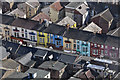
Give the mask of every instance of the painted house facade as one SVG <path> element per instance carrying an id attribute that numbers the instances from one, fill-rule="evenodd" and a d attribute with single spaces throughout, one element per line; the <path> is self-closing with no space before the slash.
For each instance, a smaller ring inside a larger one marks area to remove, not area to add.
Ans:
<path id="1" fill-rule="evenodd" d="M 11 38 L 13 42 L 17 42 L 18 43 L 20 41 L 24 43 L 22 44 L 29 45 L 36 46 L 37 40 L 37 31 L 34 30 L 34 29 L 39 23 L 40 22 L 25 19 L 20 18 L 16 18 L 12 23 L 11 26 L 12 24 L 12 34 Z"/>
<path id="2" fill-rule="evenodd" d="M 85 56 L 90 56 L 90 43 L 88 42 L 83 41 L 79 40 L 76 41 L 77 43 L 76 49 L 77 53 L 80 53 L 80 55 Z"/>
<path id="3" fill-rule="evenodd" d="M 65 52 L 70 52 L 78 54 L 84 56 L 90 56 L 90 42 L 87 41 L 92 37 L 92 34 L 89 32 L 84 31 L 76 29 L 69 28 L 68 32 L 67 30 L 65 34 L 64 33 L 63 45 L 64 43 L 63 48 Z"/>
<path id="4" fill-rule="evenodd" d="M 75 50 L 76 52 L 76 40 L 64 37 L 63 38 L 63 48 L 64 52 L 69 52 L 72 53 L 70 52 L 74 53 Z"/>
<path id="5" fill-rule="evenodd" d="M 58 35 L 50 34 L 50 45 L 48 42 L 48 47 L 52 47 L 53 49 L 57 49 L 62 50 L 63 46 L 63 37 Z"/>
<path id="6" fill-rule="evenodd" d="M 65 33 L 66 29 L 66 27 L 64 26 L 62 26 L 54 24 L 50 24 L 48 28 L 47 28 L 42 32 L 48 33 L 50 36 L 50 43 L 48 43 L 48 47 L 52 47 L 53 49 L 57 49 L 62 50 L 63 46 L 63 34 Z"/>
<path id="7" fill-rule="evenodd" d="M 88 7 L 86 3 L 82 2 L 73 2 L 69 3 L 69 4 L 65 6 L 65 15 L 68 16 L 76 22 L 77 22 L 77 26 L 79 26 L 79 27 L 85 24 L 86 24 L 88 16 L 89 11 L 88 10 L 89 7 Z"/>
<path id="8" fill-rule="evenodd" d="M 90 46 L 90 52 L 92 57 L 100 57 L 104 55 L 104 45 L 97 44 L 93 43 L 91 43 Z"/>
<path id="9" fill-rule="evenodd" d="M 11 31 L 11 25 L 10 24 L 14 21 L 14 17 L 5 15 L 0 15 L 0 16 L 2 20 L 2 22 L 0 24 L 0 33 L 3 37 L 4 40 L 6 40 L 10 41 L 11 33 L 12 29 Z M 6 21 L 6 19 L 7 19 L 7 20 Z"/>
<path id="10" fill-rule="evenodd" d="M 45 47 L 47 47 L 47 44 L 50 43 L 50 35 L 46 33 L 42 32 L 37 32 L 37 45 L 41 45 Z"/>
<path id="11" fill-rule="evenodd" d="M 12 27 L 12 34 L 11 38 L 13 42 L 17 43 L 21 41 L 23 44 L 27 45 L 31 45 L 35 46 L 37 41 L 37 32 L 33 30 L 30 30 L 19 27 Z"/>

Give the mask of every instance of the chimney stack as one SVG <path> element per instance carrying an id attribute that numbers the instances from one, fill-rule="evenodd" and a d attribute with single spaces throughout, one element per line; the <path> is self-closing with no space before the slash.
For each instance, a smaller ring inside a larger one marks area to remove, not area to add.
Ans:
<path id="1" fill-rule="evenodd" d="M 42 24 L 44 20 L 43 19 L 39 19 L 39 23 Z"/>
<path id="2" fill-rule="evenodd" d="M 70 24 L 67 24 L 66 27 L 68 31 L 70 27 Z"/>

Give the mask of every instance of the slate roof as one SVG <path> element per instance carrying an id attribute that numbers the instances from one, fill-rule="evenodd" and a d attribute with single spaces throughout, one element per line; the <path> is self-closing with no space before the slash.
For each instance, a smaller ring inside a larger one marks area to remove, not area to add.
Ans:
<path id="1" fill-rule="evenodd" d="M 36 27 L 39 23 L 40 22 L 31 20 L 20 18 L 16 18 L 12 23 L 11 25 L 14 26 L 23 28 L 33 30 L 35 26 Z"/>
<path id="2" fill-rule="evenodd" d="M 64 33 L 66 29 L 65 26 L 62 26 L 54 24 L 49 24 L 49 27 L 44 30 L 43 32 L 52 34 L 57 35 L 61 35 L 61 37 Z"/>
<path id="3" fill-rule="evenodd" d="M 0 68 L 2 68 L 8 70 L 15 70 L 19 65 L 17 62 L 11 59 L 7 59 L 7 60 L 0 61 Z"/>
<path id="4" fill-rule="evenodd" d="M 67 66 L 64 64 L 64 63 L 56 61 L 46 61 L 40 65 L 39 68 L 46 69 L 50 69 L 59 71 L 65 67 Z"/>
<path id="5" fill-rule="evenodd" d="M 17 5 L 18 9 L 19 9 L 25 13 L 26 13 L 26 3 L 21 3 Z"/>
<path id="6" fill-rule="evenodd" d="M 10 55 L 10 53 L 6 51 L 6 48 L 2 46 L 0 46 L 0 60 L 2 60 Z"/>
<path id="7" fill-rule="evenodd" d="M 87 41 L 93 36 L 93 33 L 91 32 L 89 32 L 81 30 L 70 28 L 69 29 L 65 34 L 64 37 L 65 37 L 78 40 Z"/>
<path id="8" fill-rule="evenodd" d="M 79 11 L 79 13 L 81 13 L 83 15 L 88 11 L 89 7 L 85 4 L 80 4 L 82 5 L 75 10 Z"/>
<path id="9" fill-rule="evenodd" d="M 24 55 L 30 52 L 32 52 L 34 54 L 37 50 L 37 48 L 28 47 L 24 46 L 21 45 L 19 48 L 19 50 L 18 48 L 19 44 L 6 41 L 2 41 L 3 45 L 7 50 L 9 52 L 13 54 L 16 52 L 16 56 L 16 58 Z M 16 51 L 18 49 L 17 53 Z M 11 50 L 9 49 L 12 48 Z"/>
<path id="10" fill-rule="evenodd" d="M 68 55 L 66 54 L 62 54 L 59 59 L 58 61 L 66 63 L 73 64 L 77 58 L 77 56 Z"/>
<path id="11" fill-rule="evenodd" d="M 59 22 L 56 24 L 66 26 L 68 23 L 70 26 L 70 27 L 74 25 L 75 24 L 77 23 L 69 17 L 67 16 L 64 18 Z"/>
<path id="12" fill-rule="evenodd" d="M 83 29 L 84 30 L 86 31 L 98 33 L 99 32 L 103 30 L 97 25 L 93 22 L 91 22 L 88 26 Z"/>
<path id="13" fill-rule="evenodd" d="M 26 14 L 22 11 L 17 8 L 16 9 L 6 15 L 11 15 L 12 16 L 17 15 L 22 18 L 24 18 L 24 17 Z"/>
<path id="14" fill-rule="evenodd" d="M 113 80 L 119 80 L 120 78 L 120 71 L 115 77 Z"/>
<path id="15" fill-rule="evenodd" d="M 61 6 L 60 1 L 57 1 L 50 5 L 50 8 L 52 8 L 56 11 L 60 11 L 63 7 Z"/>
<path id="16" fill-rule="evenodd" d="M 2 24 L 9 25 L 14 21 L 14 17 L 12 16 L 0 14 L 0 20 L 1 18 L 0 23 Z"/>
<path id="17" fill-rule="evenodd" d="M 106 36 L 107 38 L 106 42 L 105 40 L 105 45 L 116 47 L 120 47 L 120 37 L 108 36 Z"/>
<path id="18" fill-rule="evenodd" d="M 46 21 L 44 21 L 40 24 L 36 25 L 33 29 L 37 31 L 43 32 L 47 27 L 46 24 L 47 24 Z M 49 26 L 49 23 L 48 24 Z"/>
<path id="19" fill-rule="evenodd" d="M 38 49 L 34 54 L 33 56 L 45 57 L 43 56 L 47 55 L 48 51 L 46 50 Z"/>
<path id="20" fill-rule="evenodd" d="M 5 80 L 16 79 L 21 80 L 26 77 L 28 76 L 28 74 L 20 72 L 13 72 L 13 73 L 6 77 Z"/>
<path id="21" fill-rule="evenodd" d="M 32 56 L 32 53 L 30 51 L 29 53 L 24 55 L 18 59 L 16 59 L 17 61 L 23 65 L 27 65 L 31 60 Z"/>
<path id="22" fill-rule="evenodd" d="M 15 53 L 19 45 L 19 44 L 14 43 L 6 41 L 1 41 L 4 43 L 2 45 L 11 53 Z"/>
<path id="23" fill-rule="evenodd" d="M 90 42 L 98 44 L 105 44 L 105 42 L 107 38 L 107 36 L 103 34 L 96 34 L 98 33 L 94 34 L 92 38 L 89 39 L 89 43 Z"/>
<path id="24" fill-rule="evenodd" d="M 49 51 L 46 57 L 46 60 L 49 60 L 49 56 L 52 55 L 53 55 L 53 59 L 51 60 L 56 61 L 60 58 L 61 54 L 56 52 L 50 51 Z"/>
<path id="25" fill-rule="evenodd" d="M 65 34 L 64 37 L 66 37 L 72 39 L 84 41 L 86 41 L 99 44 L 111 46 L 118 47 L 120 47 L 120 37 L 117 37 L 109 35 L 95 33 L 95 34 L 91 32 L 81 30 L 70 28 L 69 29 Z"/>
<path id="26" fill-rule="evenodd" d="M 106 21 L 110 22 L 109 21 L 113 20 L 113 17 L 109 9 L 110 8 L 107 9 L 100 13 L 92 17 L 92 19 L 100 16 L 101 17 L 103 17 Z"/>
<path id="27" fill-rule="evenodd" d="M 64 7 L 68 8 L 75 9 L 80 13 L 83 15 L 86 13 L 88 8 L 90 8 L 84 3 L 86 2 L 72 2 L 70 3 L 66 6 Z M 79 7 L 80 7 L 80 8 L 79 9 Z"/>
<path id="28" fill-rule="evenodd" d="M 84 3 L 82 2 L 70 2 L 67 6 L 66 4 L 66 8 L 69 7 L 67 8 L 72 8 L 76 9 L 78 7 L 82 4 Z"/>
<path id="29" fill-rule="evenodd" d="M 28 69 L 25 73 L 37 73 L 36 79 L 37 78 L 43 78 L 50 73 L 50 72 L 43 70 L 32 68 Z"/>
<path id="30" fill-rule="evenodd" d="M 117 28 L 108 32 L 107 35 L 112 35 L 113 36 L 120 37 L 120 32 L 119 34 L 120 30 L 120 27 Z"/>

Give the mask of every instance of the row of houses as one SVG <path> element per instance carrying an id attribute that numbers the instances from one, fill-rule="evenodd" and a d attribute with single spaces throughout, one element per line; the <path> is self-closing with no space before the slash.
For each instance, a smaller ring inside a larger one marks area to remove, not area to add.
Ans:
<path id="1" fill-rule="evenodd" d="M 104 57 L 105 56 L 109 58 L 117 59 L 120 58 L 119 55 L 119 50 L 120 44 L 119 46 L 120 38 L 118 37 L 111 36 L 109 35 L 101 34 L 85 31 L 72 28 L 71 29 L 69 25 L 63 26 L 52 23 L 48 23 L 50 22 L 46 20 L 35 21 L 27 19 L 19 18 L 6 15 L 0 15 L 2 20 L 1 24 L 0 25 L 1 30 L 1 34 L 3 37 L 3 39 L 17 43 L 22 42 L 23 45 L 26 46 L 30 46 L 34 47 L 37 46 L 41 46 L 50 48 L 59 50 L 63 50 L 65 52 L 77 53 L 78 54 L 84 56 Z"/>
<path id="2" fill-rule="evenodd" d="M 112 79 L 119 73 L 120 69 L 120 65 L 117 61 L 113 60 L 103 59 L 96 58 L 84 56 L 80 56 L 73 54 L 69 53 L 69 54 L 58 51 L 45 48 L 43 49 L 39 48 L 35 48 L 31 47 L 23 46 L 20 44 L 15 43 L 2 40 L 0 40 L 0 46 L 2 50 L 0 60 L 0 64 L 3 66 L 0 66 L 0 70 L 4 71 L 1 73 L 4 73 L 0 77 L 1 80 L 16 79 L 24 79 L 22 80 L 31 79 L 39 79 L 43 78 L 52 79 L 68 79 L 71 77 L 77 78 L 81 80 L 82 79 L 88 80 L 95 79 Z M 74 80 L 73 78 L 72 80 Z"/>

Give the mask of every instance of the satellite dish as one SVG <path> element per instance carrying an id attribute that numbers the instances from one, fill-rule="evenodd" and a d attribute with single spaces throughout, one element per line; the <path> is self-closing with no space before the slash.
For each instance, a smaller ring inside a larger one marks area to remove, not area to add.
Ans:
<path id="1" fill-rule="evenodd" d="M 53 55 L 50 55 L 49 58 L 51 61 L 53 59 Z"/>
<path id="2" fill-rule="evenodd" d="M 36 78 L 37 77 L 37 73 L 34 73 L 33 76 L 33 78 Z"/>
<path id="3" fill-rule="evenodd" d="M 29 46 L 30 47 L 32 47 L 31 43 Z"/>
<path id="4" fill-rule="evenodd" d="M 53 47 L 51 46 L 48 48 L 53 49 Z"/>

